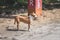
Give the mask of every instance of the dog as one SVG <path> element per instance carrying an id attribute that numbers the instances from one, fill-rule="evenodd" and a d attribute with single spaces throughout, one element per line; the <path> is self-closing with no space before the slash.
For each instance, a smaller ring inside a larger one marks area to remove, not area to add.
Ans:
<path id="1" fill-rule="evenodd" d="M 30 28 L 30 26 L 31 20 L 30 22 L 32 16 L 35 20 L 36 18 L 36 14 L 34 13 L 31 14 L 29 16 L 25 16 L 23 15 L 17 16 L 15 17 L 14 24 L 17 23 L 17 30 L 19 30 L 19 23 L 22 22 L 28 24 L 28 32 Z"/>

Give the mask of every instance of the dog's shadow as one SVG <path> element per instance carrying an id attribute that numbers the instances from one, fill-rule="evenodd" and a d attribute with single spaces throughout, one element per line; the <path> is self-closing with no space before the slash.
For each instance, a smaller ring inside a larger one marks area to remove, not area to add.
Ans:
<path id="1" fill-rule="evenodd" d="M 25 30 L 19 29 L 21 30 L 14 29 L 10 29 L 6 28 L 7 31 L 27 31 L 29 30 Z"/>

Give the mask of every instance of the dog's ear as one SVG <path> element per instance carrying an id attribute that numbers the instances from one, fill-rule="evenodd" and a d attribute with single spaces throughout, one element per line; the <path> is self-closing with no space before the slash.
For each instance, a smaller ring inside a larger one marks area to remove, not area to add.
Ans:
<path id="1" fill-rule="evenodd" d="M 38 18 L 37 17 L 37 14 L 33 12 L 34 17 Z"/>

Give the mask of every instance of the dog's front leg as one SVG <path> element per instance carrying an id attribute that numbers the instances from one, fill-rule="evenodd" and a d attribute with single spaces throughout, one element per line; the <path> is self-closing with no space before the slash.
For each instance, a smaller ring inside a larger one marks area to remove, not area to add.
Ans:
<path id="1" fill-rule="evenodd" d="M 28 32 L 30 28 L 30 24 L 28 24 Z"/>
<path id="2" fill-rule="evenodd" d="M 29 17 L 28 24 L 28 32 L 30 28 L 30 19 Z"/>

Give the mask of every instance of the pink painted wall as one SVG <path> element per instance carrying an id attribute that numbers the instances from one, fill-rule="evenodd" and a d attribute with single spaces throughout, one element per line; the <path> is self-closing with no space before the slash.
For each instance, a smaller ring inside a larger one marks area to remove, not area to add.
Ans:
<path id="1" fill-rule="evenodd" d="M 38 16 L 42 15 L 42 0 L 28 0 L 28 13 L 31 13 L 35 12 Z"/>

